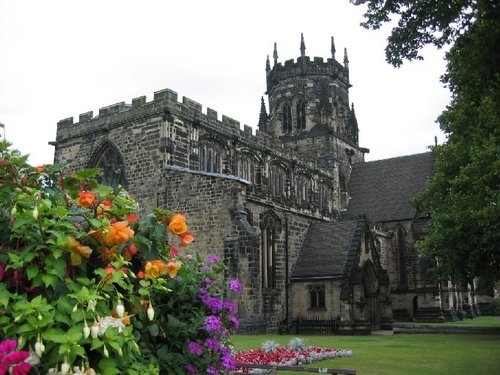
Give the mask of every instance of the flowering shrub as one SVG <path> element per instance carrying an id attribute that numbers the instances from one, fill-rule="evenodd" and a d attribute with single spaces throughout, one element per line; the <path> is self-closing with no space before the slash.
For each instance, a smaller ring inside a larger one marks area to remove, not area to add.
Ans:
<path id="1" fill-rule="evenodd" d="M 352 351 L 346 350 L 335 349 L 315 347 L 307 347 L 307 349 L 301 350 L 293 350 L 288 347 L 279 347 L 274 351 L 266 351 L 262 348 L 258 349 L 243 351 L 236 353 L 235 358 L 238 363 L 272 365 L 293 366 L 297 366 L 318 361 L 340 357 L 352 356 Z M 250 373 L 266 373 L 270 371 L 258 369 L 240 368 L 237 370 Z"/>
<path id="2" fill-rule="evenodd" d="M 230 349 L 230 335 L 238 326 L 234 305 L 230 300 L 242 287 L 236 280 L 224 281 L 225 266 L 214 256 L 204 259 L 179 250 L 194 240 L 183 215 L 159 209 L 140 218 L 136 202 L 122 189 L 102 185 L 97 182 L 98 169 L 88 169 L 67 177 L 61 165 L 49 165 L 32 168 L 18 151 L 11 150 L 6 142 L 0 142 L 0 337 L 10 338 L 0 345 L 0 371 L 25 374 L 31 366 L 37 374 L 93 374 L 226 373 L 234 368 L 235 362 Z"/>

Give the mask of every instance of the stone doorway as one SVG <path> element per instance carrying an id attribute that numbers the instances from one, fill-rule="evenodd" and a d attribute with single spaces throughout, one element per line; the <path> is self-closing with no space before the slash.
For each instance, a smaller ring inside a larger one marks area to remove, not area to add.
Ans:
<path id="1" fill-rule="evenodd" d="M 378 282 L 375 271 L 374 267 L 371 261 L 366 261 L 363 270 L 363 274 L 362 278 L 365 300 L 366 298 L 366 307 L 365 318 L 370 322 L 372 330 L 380 328 L 380 313 L 379 290 Z"/>

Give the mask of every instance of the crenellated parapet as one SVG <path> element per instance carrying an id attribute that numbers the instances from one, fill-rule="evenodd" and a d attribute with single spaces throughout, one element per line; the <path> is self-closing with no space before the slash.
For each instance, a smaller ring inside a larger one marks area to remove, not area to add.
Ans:
<path id="1" fill-rule="evenodd" d="M 349 87 L 349 69 L 341 64 L 333 58 L 327 58 L 326 61 L 321 57 L 315 57 L 311 60 L 310 56 L 302 56 L 295 59 L 286 60 L 284 64 L 280 63 L 275 64 L 271 70 L 267 73 L 267 87 L 268 91 L 272 91 L 276 84 L 277 84 L 281 81 L 297 77 L 329 76 L 333 79 L 339 79 L 345 86 Z"/>

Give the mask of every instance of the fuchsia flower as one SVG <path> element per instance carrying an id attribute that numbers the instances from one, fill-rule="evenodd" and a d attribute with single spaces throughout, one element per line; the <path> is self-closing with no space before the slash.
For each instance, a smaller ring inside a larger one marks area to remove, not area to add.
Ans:
<path id="1" fill-rule="evenodd" d="M 0 375 L 4 375 L 9 373 L 11 370 L 13 375 L 27 375 L 31 368 L 31 365 L 25 361 L 30 355 L 30 353 L 25 351 L 15 351 L 17 345 L 17 341 L 13 339 L 7 339 L 0 343 Z"/>

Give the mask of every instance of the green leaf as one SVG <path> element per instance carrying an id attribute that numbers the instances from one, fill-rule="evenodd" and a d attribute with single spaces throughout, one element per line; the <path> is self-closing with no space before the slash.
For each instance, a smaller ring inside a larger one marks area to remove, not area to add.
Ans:
<path id="1" fill-rule="evenodd" d="M 154 323 L 149 326 L 148 327 L 149 333 L 150 331 L 151 336 L 155 337 L 158 336 L 159 332 L 159 328 L 157 324 L 155 323 Z"/>
<path id="2" fill-rule="evenodd" d="M 30 266 L 28 266 L 26 270 L 28 279 L 31 280 L 38 275 L 39 271 L 39 267 L 34 265 Z"/>
<path id="3" fill-rule="evenodd" d="M 96 177 L 100 171 L 100 168 L 93 168 L 91 169 L 82 170 L 77 172 L 76 171 L 76 175 L 77 179 L 82 180 L 84 180 L 88 179 L 92 177 Z"/>
<path id="4" fill-rule="evenodd" d="M 104 358 L 99 361 L 98 367 L 102 370 L 103 375 L 113 375 L 118 374 L 121 372 L 119 371 L 117 362 L 113 359 L 109 358 Z"/>
<path id="5" fill-rule="evenodd" d="M 51 287 L 55 289 L 57 285 L 58 281 L 58 279 L 56 276 L 49 274 L 43 274 L 42 277 L 43 282 L 46 288 Z"/>

